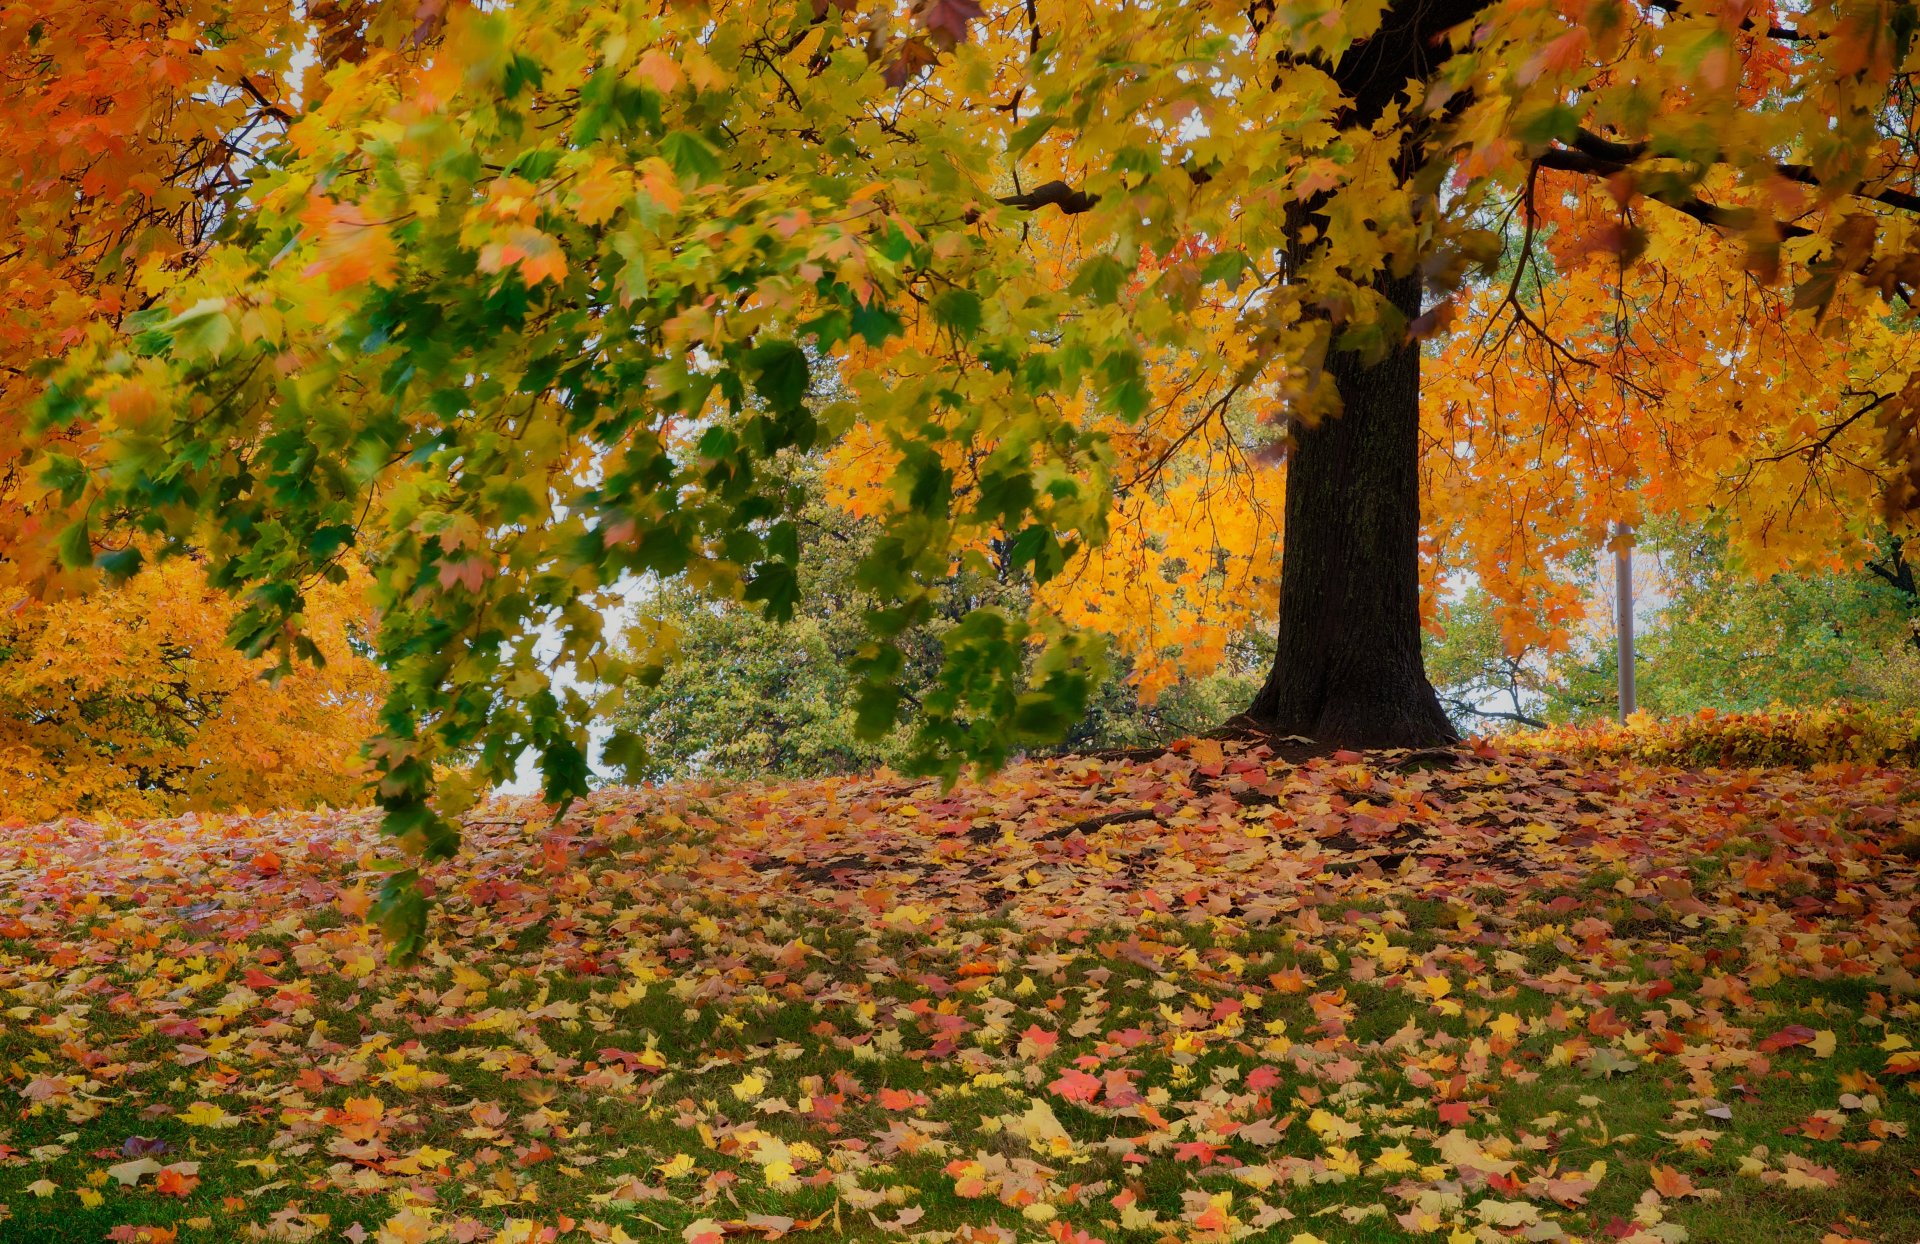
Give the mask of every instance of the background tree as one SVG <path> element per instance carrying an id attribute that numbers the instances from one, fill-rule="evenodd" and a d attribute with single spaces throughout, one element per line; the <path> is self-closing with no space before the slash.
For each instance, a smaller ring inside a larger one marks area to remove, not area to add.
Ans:
<path id="1" fill-rule="evenodd" d="M 1665 601 L 1646 650 L 1647 711 L 1658 716 L 1690 714 L 1707 707 L 1725 711 L 1760 711 L 1776 705 L 1865 704 L 1903 710 L 1920 704 L 1920 649 L 1916 649 L 1915 614 L 1908 599 L 1861 568 L 1811 573 L 1780 572 L 1757 580 L 1730 560 L 1724 542 L 1709 533 L 1682 533 L 1661 543 L 1659 558 Z"/>
<path id="2" fill-rule="evenodd" d="M 1437 632 L 1426 635 L 1424 661 L 1442 705 L 1462 736 L 1522 727 L 1545 727 L 1543 702 L 1550 693 L 1554 672 L 1546 652 L 1510 647 L 1490 595 L 1476 583 L 1442 606 Z"/>
<path id="3" fill-rule="evenodd" d="M 219 226 L 243 203 L 256 168 L 300 110 L 324 95 L 327 69 L 364 60 L 370 49 L 419 49 L 434 35 L 441 6 L 364 0 L 174 0 L 164 5 L 121 4 L 105 0 L 16 0 L 0 9 L 0 259 L 8 303 L 0 319 L 0 549 L 0 577 L 38 591 L 83 586 L 86 576 L 56 559 L 57 514 L 23 456 L 31 439 L 46 449 L 48 428 L 32 434 L 28 417 L 44 366 L 97 325 L 112 325 L 150 305 L 205 255 Z M 98 452 L 92 424 L 68 424 L 57 430 L 52 443 L 81 456 Z"/>
<path id="4" fill-rule="evenodd" d="M 227 630 L 238 609 L 226 594 L 209 587 L 193 563 L 181 559 L 141 572 L 119 588 L 46 604 L 25 600 L 17 587 L 0 598 L 0 805 L 6 817 L 40 821 L 65 814 L 155 816 L 225 808 L 351 806 L 364 800 L 364 745 L 385 683 L 369 654 L 370 624 L 360 575 L 310 593 L 306 625 L 326 664 L 302 664 L 272 685 L 262 677 L 266 663 L 246 658 L 227 644 Z"/>
<path id="5" fill-rule="evenodd" d="M 148 307 L 199 264 L 222 224 L 244 203 L 254 172 L 300 108 L 323 95 L 325 71 L 379 49 L 417 53 L 437 30 L 436 7 L 406 3 L 185 0 L 160 6 L 69 0 L 23 0 L 0 7 L 0 276 L 9 296 L 0 317 L 0 592 L 7 605 L 0 631 L 0 775 L 7 815 L 42 816 L 71 812 L 147 815 L 190 808 L 355 802 L 363 775 L 358 748 L 370 729 L 379 673 L 368 658 L 363 575 L 322 586 L 306 603 L 315 652 L 333 657 L 327 669 L 302 668 L 272 688 L 256 683 L 260 665 L 222 647 L 238 607 L 207 583 L 199 559 L 183 560 L 90 600 L 74 598 L 99 582 L 93 560 L 58 557 L 59 507 L 27 455 L 52 451 L 95 462 L 106 450 L 90 424 L 31 430 L 29 418 L 47 363 L 94 328 L 111 327 Z M 131 552 L 102 548 L 100 565 L 125 570 Z"/>
<path id="6" fill-rule="evenodd" d="M 1896 711 L 1920 707 L 1920 648 L 1914 599 L 1886 580 L 1907 565 L 1898 541 L 1884 540 L 1875 568 L 1784 570 L 1756 577 L 1713 528 L 1662 522 L 1642 532 L 1640 633 L 1636 651 L 1640 710 L 1655 717 L 1690 716 L 1706 709 L 1747 714 L 1777 708 L 1855 705 Z M 1583 724 L 1612 720 L 1617 713 L 1617 670 L 1609 591 L 1590 555 L 1557 567 L 1557 586 L 1586 600 L 1585 620 L 1536 647 L 1514 646 L 1492 596 L 1476 584 L 1442 605 L 1437 632 L 1428 637 L 1428 664 L 1443 703 L 1463 731 L 1501 730 L 1518 725 Z"/>
<path id="7" fill-rule="evenodd" d="M 985 568 L 962 571 L 946 583 L 931 616 L 899 637 L 906 664 L 901 681 L 905 702 L 902 724 L 878 739 L 860 731 L 852 666 L 868 641 L 865 613 L 874 603 L 857 584 L 858 569 L 877 533 L 876 524 L 826 500 L 812 466 L 798 473 L 810 498 L 797 515 L 801 580 L 810 586 L 789 621 L 773 621 L 744 601 L 719 601 L 675 583 L 661 584 L 634 606 L 640 621 L 628 641 L 645 649 L 638 663 L 660 673 L 630 689 L 614 720 L 648 742 L 646 767 L 637 775 L 658 781 L 691 774 L 794 777 L 908 762 L 915 705 L 938 684 L 945 633 L 982 604 L 1024 614 L 1030 606 L 1033 583 L 1007 563 L 1005 547 L 986 550 Z M 1266 662 L 1256 633 L 1243 633 L 1228 660 L 1207 659 L 1201 678 L 1181 678 L 1169 653 L 1145 679 L 1123 661 L 1110 671 L 1059 746 L 1076 750 L 1155 745 L 1211 729 L 1240 708 L 1258 684 L 1256 673 Z"/>

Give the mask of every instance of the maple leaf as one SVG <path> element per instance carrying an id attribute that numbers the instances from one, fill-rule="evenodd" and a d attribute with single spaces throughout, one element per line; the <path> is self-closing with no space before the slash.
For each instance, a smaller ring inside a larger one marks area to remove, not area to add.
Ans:
<path id="1" fill-rule="evenodd" d="M 896 89 L 903 87 L 924 69 L 937 62 L 937 53 L 933 44 L 925 40 L 915 37 L 901 40 L 891 45 L 883 74 L 886 84 Z"/>
<path id="2" fill-rule="evenodd" d="M 219 1129 L 230 1128 L 239 1125 L 243 1120 L 229 1115 L 219 1106 L 204 1102 L 194 1102 L 185 1110 L 177 1114 L 177 1118 L 191 1126 Z"/>
<path id="3" fill-rule="evenodd" d="M 157 1193 L 185 1198 L 191 1194 L 201 1181 L 197 1175 L 184 1172 L 173 1167 L 165 1167 L 155 1174 L 154 1188 Z"/>
<path id="4" fill-rule="evenodd" d="M 1785 1027 L 1759 1041 L 1757 1048 L 1765 1053 L 1772 1053 L 1789 1048 L 1813 1043 L 1817 1036 L 1816 1031 L 1803 1025 L 1794 1024 Z"/>
<path id="5" fill-rule="evenodd" d="M 302 216 L 302 221 L 317 237 L 316 258 L 305 271 L 304 276 L 324 278 L 329 288 L 337 291 L 365 284 L 380 286 L 392 284 L 398 264 L 398 249 L 385 225 L 369 218 L 361 205 L 318 198 Z"/>
<path id="6" fill-rule="evenodd" d="M 1049 1090 L 1066 1100 L 1084 1105 L 1093 1103 L 1103 1088 L 1103 1079 L 1075 1069 L 1069 1069 L 1049 1084 Z"/>
<path id="7" fill-rule="evenodd" d="M 950 48 L 966 41 L 971 23 L 982 15 L 982 5 L 979 0 L 922 0 L 917 9 L 917 15 L 921 24 L 941 47 Z"/>
<path id="8" fill-rule="evenodd" d="M 1651 1167 L 1651 1179 L 1653 1188 L 1664 1197 L 1675 1198 L 1698 1195 L 1690 1176 L 1674 1168 L 1657 1164 Z"/>

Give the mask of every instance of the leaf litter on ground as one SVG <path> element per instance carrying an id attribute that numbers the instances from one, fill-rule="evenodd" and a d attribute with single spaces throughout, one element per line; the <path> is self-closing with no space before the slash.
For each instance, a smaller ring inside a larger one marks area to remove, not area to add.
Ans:
<path id="1" fill-rule="evenodd" d="M 1913 1241 L 1920 1233 L 1912 1123 L 1920 1074 L 1914 857 L 1920 854 L 1920 776 L 1867 766 L 1694 771 L 1495 749 L 1281 761 L 1261 745 L 1200 739 L 1155 756 L 1034 760 L 950 789 L 893 775 L 604 791 L 555 822 L 538 802 L 500 799 L 472 817 L 462 857 L 430 869 L 436 938 L 418 967 L 389 967 L 365 917 L 385 846 L 371 811 L 0 826 L 0 1239 L 461 1241 L 842 1239 L 962 1242 L 1627 1240 Z"/>

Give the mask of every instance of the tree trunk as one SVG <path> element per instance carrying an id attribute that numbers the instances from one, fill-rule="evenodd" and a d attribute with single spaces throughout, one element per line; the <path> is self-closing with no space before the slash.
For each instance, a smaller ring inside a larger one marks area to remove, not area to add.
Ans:
<path id="1" fill-rule="evenodd" d="M 1288 457 L 1277 649 L 1271 673 L 1245 716 L 1261 728 L 1343 747 L 1420 747 L 1454 741 L 1457 737 L 1424 673 L 1419 624 L 1419 347 L 1411 342 L 1372 366 L 1350 353 L 1332 353 L 1327 367 L 1344 407 L 1341 415 L 1297 431 Z M 1375 287 L 1411 320 L 1419 314 L 1422 283 L 1418 272 L 1399 278 L 1382 272 Z"/>

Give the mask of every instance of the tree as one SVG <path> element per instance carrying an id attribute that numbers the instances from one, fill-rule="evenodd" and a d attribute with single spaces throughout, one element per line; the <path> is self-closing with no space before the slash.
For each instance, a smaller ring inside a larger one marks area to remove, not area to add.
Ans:
<path id="1" fill-rule="evenodd" d="M 197 559 L 135 576 L 119 590 L 84 599 L 104 569 L 123 573 L 135 563 L 132 548 L 102 547 L 99 559 L 60 556 L 61 511 L 33 460 L 50 452 L 97 464 L 107 452 L 95 424 L 33 429 L 29 418 L 49 361 L 95 328 L 108 328 L 147 308 L 199 264 L 303 101 L 319 99 L 328 67 L 364 61 L 371 49 L 417 56 L 438 30 L 437 6 L 409 3 L 180 0 L 160 7 L 81 0 L 24 0 L 0 8 L 0 276 L 9 300 L 0 320 L 0 681 L 0 778 L 7 814 L 49 816 L 65 812 L 147 814 L 196 808 L 351 802 L 363 778 L 357 751 L 369 730 L 379 671 L 345 636 L 367 637 L 363 575 L 340 566 L 304 603 L 312 653 L 332 660 L 294 670 L 274 687 L 258 684 L 258 664 L 221 647 L 237 608 L 207 582 Z"/>
<path id="2" fill-rule="evenodd" d="M 1451 735 L 1420 665 L 1420 489 L 1472 503 L 1515 461 L 1513 427 L 1478 417 L 1519 403 L 1564 442 L 1596 447 L 1595 472 L 1543 455 L 1550 505 L 1621 517 L 1797 479 L 1808 502 L 1850 512 L 1832 479 L 1884 473 L 1835 451 L 1877 421 L 1893 447 L 1889 499 L 1906 508 L 1920 480 L 1902 317 L 1919 260 L 1908 247 L 1911 20 L 1900 10 L 1822 2 L 1792 16 L 1603 1 L 1577 9 L 1425 0 L 1358 5 L 1018 6 L 987 17 L 963 0 L 886 7 L 758 0 L 720 12 L 527 0 L 448 14 L 445 38 L 417 60 L 342 64 L 234 204 L 219 248 L 122 337 L 96 331 L 49 386 L 41 423 L 100 449 L 42 453 L 38 475 L 64 510 L 63 557 L 92 561 L 96 533 L 115 523 L 209 554 L 215 582 L 247 596 L 236 636 L 248 651 L 299 655 L 301 590 L 348 548 L 366 547 L 381 615 L 379 654 L 394 678 L 374 756 L 390 829 L 428 858 L 452 851 L 458 799 L 435 797 L 434 764 L 470 750 L 497 776 L 531 745 L 556 799 L 586 788 L 586 721 L 615 707 L 630 672 L 610 656 L 599 609 L 630 576 L 662 576 L 787 616 L 799 596 L 796 496 L 768 462 L 831 441 L 872 446 L 878 534 L 858 581 L 877 600 L 855 668 L 862 729 L 884 732 L 902 707 L 903 635 L 932 614 L 942 583 L 998 542 L 1037 586 L 1031 612 L 976 609 L 946 633 L 941 669 L 918 709 L 913 761 L 946 773 L 1064 733 L 1099 681 L 1099 662 L 1056 584 L 1111 533 L 1109 493 L 1161 486 L 1129 475 L 1108 424 L 1162 420 L 1172 447 L 1243 412 L 1268 431 L 1226 449 L 1284 445 L 1287 495 L 1275 666 L 1250 715 L 1258 725 L 1346 744 L 1419 744 Z M 1697 313 L 1714 314 L 1737 359 L 1784 350 L 1801 387 L 1749 410 L 1712 350 L 1650 362 L 1645 340 L 1682 340 Z M 1636 458 L 1628 391 L 1661 418 L 1690 402 L 1759 438 L 1687 437 L 1663 461 Z M 1441 534 L 1509 550 L 1531 511 L 1477 504 L 1440 513 Z M 1438 379 L 1459 409 L 1450 470 L 1421 446 L 1423 389 Z M 1744 336 L 1711 293 L 1750 289 L 1767 331 Z M 401 872 L 385 907 L 397 930 L 417 930 L 419 909 Z M 1419 344 L 1458 320 L 1484 348 L 1466 356 Z M 828 358 L 849 396 L 816 404 L 811 379 Z M 550 686 L 543 635 L 587 680 Z M 1168 566 L 1196 587 L 1261 577 Z M 1573 294 L 1547 293 L 1545 251 Z M 641 762 L 635 740 L 616 739 L 612 760 Z"/>
<path id="3" fill-rule="evenodd" d="M 1757 580 L 1731 561 L 1724 541 L 1710 533 L 1674 531 L 1660 542 L 1660 578 L 1666 590 L 1659 621 L 1644 645 L 1646 710 L 1660 716 L 1690 714 L 1705 708 L 1727 711 L 1763 711 L 1776 705 L 1813 706 L 1839 702 L 1911 709 L 1920 693 L 1920 662 L 1911 600 L 1861 567 L 1813 574 L 1776 573 Z M 1884 554 L 1892 566 L 1904 565 L 1897 544 Z"/>
<path id="4" fill-rule="evenodd" d="M 1656 718 L 1692 716 L 1703 710 L 1738 713 L 1845 704 L 1905 710 L 1920 704 L 1920 634 L 1914 598 L 1899 587 L 1908 566 L 1900 541 L 1883 537 L 1876 560 L 1846 569 L 1782 570 L 1755 576 L 1715 528 L 1661 521 L 1641 531 L 1640 592 L 1642 632 L 1636 641 L 1640 710 Z M 1462 731 L 1614 720 L 1618 708 L 1611 592 L 1590 555 L 1553 568 L 1557 585 L 1585 599 L 1588 611 L 1582 623 L 1535 645 L 1514 645 L 1492 594 L 1474 584 L 1443 606 L 1437 635 L 1428 636 L 1427 663 L 1443 703 Z"/>
<path id="5" fill-rule="evenodd" d="M 1445 606 L 1439 635 L 1427 635 L 1423 657 L 1439 698 L 1457 728 L 1462 734 L 1518 727 L 1544 727 L 1542 700 L 1550 693 L 1552 673 L 1544 653 L 1510 647 L 1491 598 L 1484 588 L 1474 585 Z"/>
<path id="6" fill-rule="evenodd" d="M 864 617 L 871 603 L 857 584 L 858 568 L 874 536 L 873 524 L 823 500 L 810 470 L 794 472 L 807 498 L 795 515 L 799 574 L 809 589 L 789 620 L 772 621 L 753 603 L 713 598 L 679 583 L 659 583 L 636 608 L 640 618 L 628 641 L 645 650 L 639 665 L 651 671 L 630 688 L 613 720 L 648 743 L 646 763 L 636 775 L 656 780 L 690 772 L 742 776 L 851 772 L 905 759 L 909 742 L 898 729 L 882 737 L 864 737 L 858 727 L 855 679 L 848 671 L 868 637 Z M 1020 588 L 976 571 L 953 576 L 932 613 L 899 636 L 907 710 L 935 684 L 941 663 L 941 635 L 979 603 L 1019 604 Z"/>
<path id="7" fill-rule="evenodd" d="M 57 510 L 45 505 L 28 457 L 31 443 L 82 456 L 97 452 L 92 424 L 68 424 L 51 441 L 34 435 L 27 418 L 46 361 L 76 343 L 91 325 L 112 325 L 147 306 L 195 266 L 303 100 L 318 98 L 327 66 L 363 59 L 369 45 L 416 43 L 431 33 L 430 7 L 349 0 L 297 5 L 287 0 L 178 0 L 161 7 L 97 0 L 17 0 L 0 11 L 0 280 L 8 291 L 8 307 L 0 322 L 0 572 L 0 577 L 41 593 L 84 585 L 85 576 L 56 561 Z"/>
<path id="8" fill-rule="evenodd" d="M 875 534 L 874 524 L 825 499 L 812 463 L 797 473 L 809 499 L 797 515 L 800 578 L 809 586 L 790 621 L 775 623 L 749 604 L 711 599 L 676 583 L 657 584 L 635 607 L 640 619 L 628 642 L 645 648 L 657 676 L 629 689 L 614 722 L 648 741 L 646 767 L 638 775 L 657 781 L 692 773 L 741 777 L 849 773 L 908 761 L 915 706 L 938 684 L 945 633 L 984 603 L 1024 614 L 1034 586 L 1007 564 L 1005 548 L 988 550 L 987 573 L 962 572 L 944 584 L 933 615 L 903 634 L 903 723 L 879 738 L 863 736 L 858 726 L 851 666 L 868 638 L 863 619 L 871 603 L 855 579 Z M 1213 728 L 1246 703 L 1258 681 L 1250 676 L 1262 659 L 1255 636 L 1242 634 L 1231 658 L 1201 677 L 1184 678 L 1163 665 L 1138 678 L 1128 662 L 1118 662 L 1092 694 L 1086 711 L 1058 746 L 1077 751 L 1159 744 Z"/>
<path id="9" fill-rule="evenodd" d="M 235 807 L 349 806 L 363 798 L 365 769 L 360 750 L 372 727 L 384 680 L 365 649 L 369 631 L 361 575 L 311 594 L 306 624 L 326 664 L 303 664 L 272 685 L 262 678 L 262 662 L 245 658 L 226 644 L 226 631 L 237 609 L 225 593 L 210 588 L 193 562 L 178 560 L 142 572 L 117 589 L 51 603 L 34 603 L 12 588 L 0 601 L 0 804 L 7 816 L 39 821 L 66 814 L 152 816 Z"/>

